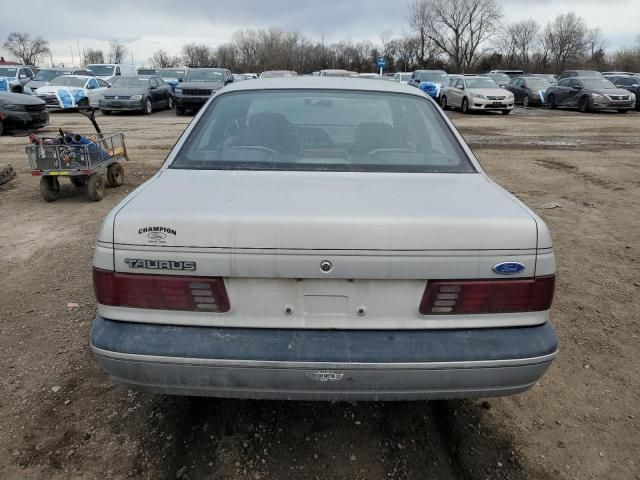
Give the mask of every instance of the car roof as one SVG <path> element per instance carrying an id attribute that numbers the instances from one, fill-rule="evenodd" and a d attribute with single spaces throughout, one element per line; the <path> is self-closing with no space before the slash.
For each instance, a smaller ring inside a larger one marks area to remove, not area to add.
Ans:
<path id="1" fill-rule="evenodd" d="M 224 93 L 240 91 L 275 90 L 295 90 L 299 89 L 322 90 L 363 91 L 378 92 L 403 93 L 424 97 L 424 93 L 414 87 L 395 82 L 382 82 L 376 79 L 372 79 L 357 77 L 331 77 L 309 76 L 298 76 L 296 77 L 286 77 L 266 78 L 256 79 L 255 81 L 234 83 L 226 86 L 221 92 Z"/>
<path id="2" fill-rule="evenodd" d="M 566 79 L 562 79 L 565 80 L 578 80 L 582 81 L 585 80 L 600 79 L 605 79 L 605 80 L 607 79 L 603 77 L 585 76 L 576 76 L 578 77 L 573 77 Z"/>

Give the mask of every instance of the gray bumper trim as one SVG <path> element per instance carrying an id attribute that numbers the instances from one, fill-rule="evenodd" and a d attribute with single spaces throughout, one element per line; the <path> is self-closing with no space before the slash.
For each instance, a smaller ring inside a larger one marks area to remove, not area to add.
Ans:
<path id="1" fill-rule="evenodd" d="M 557 341 L 553 328 L 547 324 L 529 328 L 433 332 L 423 331 L 385 332 L 331 332 L 201 328 L 130 324 L 98 318 L 93 326 L 91 346 L 101 366 L 117 381 L 132 387 L 156 393 L 183 395 L 299 400 L 410 400 L 499 396 L 519 393 L 529 388 L 544 374 L 556 355 Z M 420 346 L 407 353 L 413 337 L 418 338 Z M 195 332 L 200 338 L 200 350 L 192 336 Z M 515 349 L 527 355 L 513 355 Z M 186 354 L 190 344 L 193 355 Z M 206 336 L 207 330 L 216 335 Z M 203 355 L 205 347 L 209 355 Z"/>
<path id="2" fill-rule="evenodd" d="M 91 345 L 93 352 L 100 357 L 130 362 L 148 362 L 160 364 L 189 365 L 215 367 L 260 368 L 295 369 L 303 368 L 322 369 L 345 369 L 354 370 L 365 369 L 369 370 L 388 369 L 418 369 L 422 370 L 435 369 L 455 369 L 478 368 L 514 367 L 550 363 L 556 358 L 557 351 L 551 354 L 532 358 L 478 361 L 406 363 L 367 363 L 305 362 L 267 361 L 193 358 L 141 355 L 107 351 Z"/>

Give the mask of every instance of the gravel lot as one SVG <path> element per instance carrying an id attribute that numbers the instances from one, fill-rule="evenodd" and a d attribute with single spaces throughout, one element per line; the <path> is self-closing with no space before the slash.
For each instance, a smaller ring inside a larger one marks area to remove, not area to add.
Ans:
<path id="1" fill-rule="evenodd" d="M 161 397 L 132 392 L 113 384 L 97 366 L 88 347 L 89 329 L 96 310 L 91 287 L 91 262 L 94 237 L 104 215 L 124 196 L 154 173 L 191 118 L 160 111 L 151 117 L 132 115 L 98 117 L 104 131 L 125 131 L 131 159 L 125 166 L 125 186 L 108 192 L 101 203 L 89 203 L 74 186 L 65 183 L 62 200 L 49 205 L 40 200 L 37 179 L 30 176 L 23 147 L 27 139 L 8 136 L 0 138 L 0 163 L 11 162 L 19 175 L 0 189 L 0 243 L 3 252 L 0 285 L 0 477 L 5 480 L 42 479 L 397 479 L 640 479 L 640 353 L 638 336 L 640 332 L 640 114 L 579 114 L 574 112 L 518 109 L 511 116 L 450 114 L 490 175 L 537 211 L 548 222 L 554 238 L 560 280 L 553 315 L 561 343 L 561 355 L 539 385 L 526 394 L 507 398 L 474 401 L 358 404 L 241 401 Z M 90 132 L 89 123 L 77 113 L 52 114 L 51 136 L 60 127 Z M 67 303 L 80 305 L 70 310 Z"/>

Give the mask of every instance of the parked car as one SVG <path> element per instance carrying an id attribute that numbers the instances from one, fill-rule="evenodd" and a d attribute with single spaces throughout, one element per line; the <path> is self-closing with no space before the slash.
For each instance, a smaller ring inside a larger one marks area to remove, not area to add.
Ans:
<path id="1" fill-rule="evenodd" d="M 24 87 L 35 75 L 31 67 L 26 65 L 9 65 L 11 66 L 0 65 L 0 79 L 5 78 L 5 92 L 22 93 L 24 92 Z M 1 88 L 0 92 L 3 91 Z"/>
<path id="2" fill-rule="evenodd" d="M 227 74 L 228 70 L 216 68 L 194 68 L 189 70 L 183 80 L 175 89 L 175 107 L 176 115 L 183 115 L 187 109 L 198 109 L 204 105 L 210 98 L 210 97 L 227 84 L 233 82 L 233 77 Z"/>
<path id="3" fill-rule="evenodd" d="M 634 73 L 632 72 L 627 72 L 613 71 L 610 71 L 606 72 L 601 72 L 602 75 L 606 77 L 609 76 L 617 76 L 630 75 L 634 75 Z"/>
<path id="4" fill-rule="evenodd" d="M 325 70 L 321 70 L 319 76 L 324 77 L 354 77 L 358 75 L 358 73 L 353 71 L 344 70 L 338 69 L 327 69 Z M 264 79 L 264 73 L 262 77 Z"/>
<path id="5" fill-rule="evenodd" d="M 624 114 L 629 110 L 635 108 L 636 100 L 635 95 L 624 89 L 619 88 L 603 77 L 572 77 L 560 80 L 557 86 L 553 86 L 547 89 L 546 103 L 551 108 L 566 107 L 577 108 L 582 112 L 597 110 L 612 109 Z"/>
<path id="6" fill-rule="evenodd" d="M 460 74 L 450 74 L 448 75 L 449 79 L 449 83 L 447 86 L 453 85 L 459 78 L 462 78 L 466 75 Z"/>
<path id="7" fill-rule="evenodd" d="M 562 80 L 566 78 L 583 77 L 594 77 L 603 78 L 603 76 L 600 72 L 596 71 L 588 70 L 566 70 L 558 77 L 558 81 Z"/>
<path id="8" fill-rule="evenodd" d="M 105 219 L 94 250 L 93 275 L 99 313 L 92 325 L 90 345 L 101 366 L 121 384 L 157 393 L 260 398 L 334 400 L 397 400 L 510 395 L 533 387 L 556 356 L 558 342 L 549 317 L 555 282 L 555 260 L 548 228 L 535 213 L 489 178 L 451 122 L 435 103 L 416 89 L 391 82 L 364 82 L 360 79 L 307 77 L 240 82 L 219 90 L 202 114 L 188 127 L 157 174 L 123 200 Z"/>
<path id="9" fill-rule="evenodd" d="M 412 71 L 412 75 L 407 84 L 417 88 L 424 81 L 435 81 L 439 83 L 443 83 L 448 80 L 448 75 L 446 71 L 442 70 L 417 70 L 413 72 Z"/>
<path id="10" fill-rule="evenodd" d="M 546 80 L 552 85 L 557 85 L 558 81 L 558 76 L 557 76 L 553 74 L 530 74 L 529 76 L 544 78 Z"/>
<path id="11" fill-rule="evenodd" d="M 174 104 L 173 95 L 171 87 L 160 78 L 156 76 L 140 76 L 136 77 L 119 77 L 114 80 L 110 89 L 103 96 L 99 101 L 99 108 L 103 114 L 110 114 L 115 111 L 138 111 L 148 115 L 157 109 L 165 108 L 172 109 Z"/>
<path id="12" fill-rule="evenodd" d="M 485 76 L 490 78 L 499 86 L 503 88 L 507 86 L 510 82 L 512 77 L 511 77 L 505 73 L 501 73 L 497 72 L 498 73 L 489 73 L 481 75 L 481 76 Z"/>
<path id="13" fill-rule="evenodd" d="M 399 72 L 394 74 L 393 80 L 398 83 L 407 84 L 411 78 L 413 72 Z"/>
<path id="14" fill-rule="evenodd" d="M 617 76 L 606 76 L 605 78 L 615 85 L 618 88 L 624 89 L 634 94 L 636 99 L 636 104 L 635 108 L 640 111 L 640 77 L 623 75 Z"/>
<path id="15" fill-rule="evenodd" d="M 464 114 L 476 110 L 499 111 L 503 114 L 507 115 L 513 110 L 514 104 L 514 94 L 506 90 L 499 87 L 494 81 L 487 77 L 479 76 L 464 76 L 455 80 L 455 83 L 445 88 L 441 96 L 440 104 L 443 109 L 452 108 L 460 108 Z"/>
<path id="16" fill-rule="evenodd" d="M 156 76 L 158 72 L 158 69 L 150 68 L 138 68 L 137 70 L 137 74 L 139 75 L 143 75 Z"/>
<path id="17" fill-rule="evenodd" d="M 44 68 L 40 69 L 33 79 L 25 85 L 24 90 L 33 93 L 40 87 L 48 84 L 53 79 L 63 75 L 71 75 L 96 76 L 91 71 L 84 69 L 65 68 L 56 67 L 52 68 Z"/>
<path id="18" fill-rule="evenodd" d="M 278 70 L 273 70 L 271 71 L 264 71 L 260 76 L 260 78 L 268 78 L 289 77 L 293 77 L 298 76 L 298 73 L 294 71 Z"/>
<path id="19" fill-rule="evenodd" d="M 117 77 L 122 76 L 136 76 L 138 75 L 136 66 L 129 64 L 90 64 L 86 65 L 86 69 L 90 70 L 99 78 L 110 83 Z"/>
<path id="20" fill-rule="evenodd" d="M 489 75 L 502 74 L 506 74 L 509 78 L 513 78 L 521 76 L 525 74 L 525 72 L 521 70 L 493 70 L 489 72 Z"/>
<path id="21" fill-rule="evenodd" d="M 28 131 L 37 130 L 49 124 L 49 115 L 44 101 L 29 95 L 24 95 L 16 93 L 5 93 L 0 92 L 0 137 L 3 133 L 15 130 L 19 130 Z"/>
<path id="22" fill-rule="evenodd" d="M 157 76 L 161 78 L 166 83 L 170 85 L 175 96 L 175 89 L 178 85 L 184 78 L 188 70 L 187 68 L 163 68 L 158 71 Z"/>
<path id="23" fill-rule="evenodd" d="M 514 94 L 515 104 L 522 103 L 524 107 L 537 106 L 544 106 L 546 90 L 552 85 L 544 78 L 531 76 L 515 77 L 511 81 L 506 87 L 506 89 Z"/>
<path id="24" fill-rule="evenodd" d="M 73 109 L 84 106 L 91 106 L 98 107 L 99 101 L 105 91 L 109 88 L 109 84 L 102 79 L 90 76 L 68 75 L 64 75 L 53 79 L 49 84 L 38 88 L 35 93 L 36 96 L 46 102 L 47 108 L 54 110 Z"/>

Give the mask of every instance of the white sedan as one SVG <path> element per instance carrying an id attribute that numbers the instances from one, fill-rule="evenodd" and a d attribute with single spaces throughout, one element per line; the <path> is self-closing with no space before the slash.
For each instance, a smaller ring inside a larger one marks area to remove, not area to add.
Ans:
<path id="1" fill-rule="evenodd" d="M 97 107 L 99 101 L 108 87 L 109 89 L 109 84 L 105 81 L 92 76 L 70 75 L 63 75 L 52 80 L 47 85 L 40 87 L 35 91 L 35 95 L 45 101 L 48 109 L 74 109 L 84 105 Z"/>
<path id="2" fill-rule="evenodd" d="M 188 127 L 157 174 L 123 200 L 105 219 L 94 250 L 93 277 L 99 312 L 92 326 L 91 345 L 101 366 L 118 381 L 136 388 L 167 394 L 286 399 L 343 400 L 395 400 L 510 395 L 533 387 L 556 356 L 558 342 L 550 320 L 556 270 L 550 234 L 544 222 L 524 204 L 491 180 L 442 110 L 419 89 L 397 83 L 353 78 L 295 77 L 256 80 L 231 84 L 214 95 Z"/>

